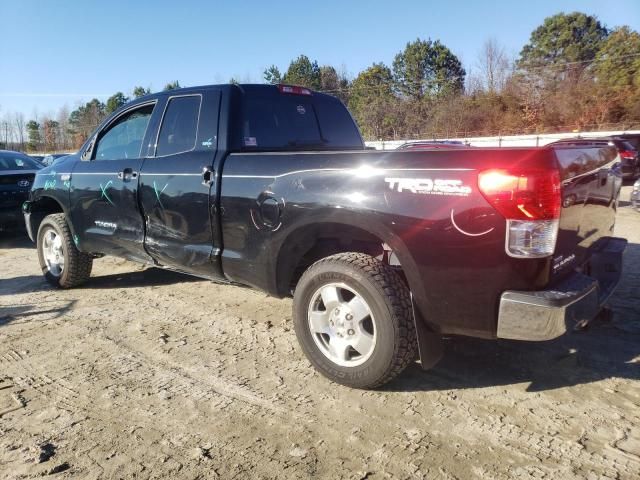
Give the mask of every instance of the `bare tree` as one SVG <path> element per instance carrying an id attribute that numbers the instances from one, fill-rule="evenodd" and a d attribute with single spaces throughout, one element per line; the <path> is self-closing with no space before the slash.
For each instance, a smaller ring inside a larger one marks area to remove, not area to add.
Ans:
<path id="1" fill-rule="evenodd" d="M 478 64 L 482 77 L 484 86 L 487 91 L 494 93 L 501 92 L 504 87 L 512 69 L 512 64 L 504 48 L 498 42 L 495 38 L 489 38 L 484 43 L 478 57 Z"/>
<path id="2" fill-rule="evenodd" d="M 14 114 L 14 123 L 16 132 L 16 136 L 20 151 L 25 151 L 25 126 L 26 122 L 25 121 L 24 114 L 20 112 Z"/>
<path id="3" fill-rule="evenodd" d="M 6 147 L 4 148 L 9 148 L 13 142 L 13 134 L 12 130 L 13 130 L 11 123 L 9 121 L 7 115 L 0 120 L 0 143 Z"/>
<path id="4" fill-rule="evenodd" d="M 70 149 L 72 144 L 69 131 L 70 129 L 69 118 L 70 112 L 68 106 L 64 105 L 58 112 L 56 117 L 58 125 L 58 150 L 64 151 Z"/>

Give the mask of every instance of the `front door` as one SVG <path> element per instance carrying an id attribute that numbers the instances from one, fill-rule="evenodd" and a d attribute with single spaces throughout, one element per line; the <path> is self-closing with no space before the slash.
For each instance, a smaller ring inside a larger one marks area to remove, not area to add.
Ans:
<path id="1" fill-rule="evenodd" d="M 143 220 L 138 204 L 138 188 L 139 174 L 142 163 L 141 153 L 147 132 L 147 128 L 155 106 L 154 102 L 133 107 L 114 118 L 97 134 L 96 139 L 83 154 L 83 161 L 77 163 L 67 181 L 70 195 L 72 222 L 75 228 L 75 240 L 81 251 L 109 254 L 141 261 L 151 261 L 144 249 L 144 227 Z"/>
<path id="2" fill-rule="evenodd" d="M 166 101 L 154 148 L 142 166 L 140 180 L 140 200 L 146 228 L 145 249 L 158 263 L 200 276 L 216 279 L 222 276 L 219 261 L 219 248 L 214 241 L 215 223 L 212 209 L 215 199 L 210 193 L 215 191 L 215 179 L 213 168 L 216 152 L 220 92 L 216 90 L 203 90 L 202 92 L 170 96 Z"/>

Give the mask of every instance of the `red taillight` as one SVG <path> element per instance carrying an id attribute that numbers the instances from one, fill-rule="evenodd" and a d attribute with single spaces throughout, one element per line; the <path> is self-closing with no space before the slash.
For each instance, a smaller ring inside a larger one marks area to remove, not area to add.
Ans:
<path id="1" fill-rule="evenodd" d="M 491 170 L 480 172 L 478 182 L 480 191 L 494 208 L 507 219 L 516 220 L 551 220 L 559 218 L 561 206 L 560 179 L 558 170 L 553 169 L 547 170 L 525 170 L 521 171 Z"/>
<path id="2" fill-rule="evenodd" d="M 624 159 L 631 160 L 635 159 L 637 152 L 632 150 L 626 150 L 618 152 L 620 153 L 620 157 Z"/>
<path id="3" fill-rule="evenodd" d="M 554 169 L 519 170 L 488 170 L 479 173 L 478 182 L 480 191 L 488 201 L 507 221 L 505 249 L 508 255 L 518 258 L 544 258 L 553 254 L 557 239 L 561 206 L 561 188 L 559 172 Z"/>
<path id="4" fill-rule="evenodd" d="M 279 91 L 284 94 L 305 95 L 309 96 L 312 95 L 312 91 L 304 87 L 279 84 L 278 87 Z"/>

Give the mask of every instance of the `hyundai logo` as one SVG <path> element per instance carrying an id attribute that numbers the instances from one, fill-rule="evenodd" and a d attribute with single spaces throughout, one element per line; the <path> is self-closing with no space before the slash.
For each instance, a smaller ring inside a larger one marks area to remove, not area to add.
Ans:
<path id="1" fill-rule="evenodd" d="M 30 185 L 30 181 L 25 179 L 18 181 L 17 184 L 20 187 L 29 187 Z"/>

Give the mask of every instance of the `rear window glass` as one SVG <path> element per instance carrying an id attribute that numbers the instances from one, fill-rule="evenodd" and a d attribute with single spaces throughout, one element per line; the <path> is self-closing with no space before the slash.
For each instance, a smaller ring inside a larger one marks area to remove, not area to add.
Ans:
<path id="1" fill-rule="evenodd" d="M 242 135 L 240 142 L 242 148 L 263 150 L 276 149 L 312 149 L 335 148 L 362 148 L 360 136 L 354 123 L 347 111 L 339 102 L 327 97 L 309 97 L 301 95 L 285 95 L 277 94 L 273 96 L 248 96 L 244 101 L 242 124 Z"/>
<path id="2" fill-rule="evenodd" d="M 170 99 L 166 109 L 160 130 L 157 145 L 156 156 L 165 156 L 193 150 L 195 146 L 196 140 L 201 100 L 201 95 L 191 95 L 193 96 L 175 97 Z"/>
<path id="3" fill-rule="evenodd" d="M 362 148 L 363 146 L 360 134 L 353 119 L 347 109 L 338 99 L 330 98 L 316 104 L 316 110 L 323 134 L 329 145 L 342 148 Z"/>
<path id="4" fill-rule="evenodd" d="M 245 147 L 272 148 L 322 145 L 322 138 L 315 112 L 313 106 L 306 98 L 288 97 L 283 96 L 281 101 L 276 101 L 258 98 L 245 102 L 243 121 L 243 136 L 240 144 Z"/>
<path id="5" fill-rule="evenodd" d="M 33 160 L 29 158 L 18 155 L 6 154 L 0 154 L 0 170 L 8 171 L 13 170 L 35 170 L 43 167 L 37 163 Z"/>

